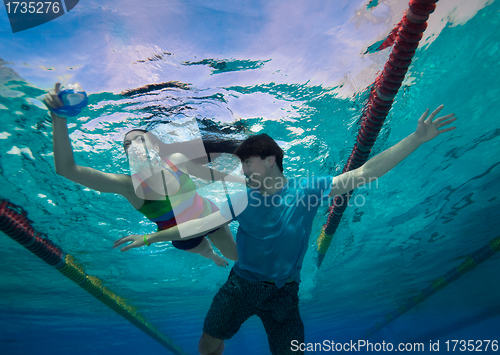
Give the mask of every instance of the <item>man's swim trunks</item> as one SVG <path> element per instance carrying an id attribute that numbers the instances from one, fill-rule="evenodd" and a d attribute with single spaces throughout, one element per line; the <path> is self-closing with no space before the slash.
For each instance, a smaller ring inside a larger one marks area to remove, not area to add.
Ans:
<path id="1" fill-rule="evenodd" d="M 298 296 L 299 284 L 295 282 L 288 283 L 280 289 L 272 282 L 252 281 L 241 278 L 231 271 L 228 280 L 221 288 L 215 297 L 204 323 L 204 332 L 213 337 L 224 340 L 229 339 L 238 331 L 240 327 L 249 317 L 256 315 L 261 319 L 268 335 L 270 349 L 273 355 L 298 354 L 290 349 L 292 340 L 296 340 L 300 343 L 304 343 L 304 327 L 300 317 L 298 305 Z"/>

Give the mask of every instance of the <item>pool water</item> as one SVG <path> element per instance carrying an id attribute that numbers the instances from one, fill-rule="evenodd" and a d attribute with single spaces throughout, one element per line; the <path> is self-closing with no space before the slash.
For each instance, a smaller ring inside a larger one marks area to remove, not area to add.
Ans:
<path id="1" fill-rule="evenodd" d="M 81 187 L 57 175 L 54 171 L 51 122 L 39 98 L 56 82 L 79 82 L 89 94 L 89 106 L 79 117 L 67 120 L 77 163 L 107 172 L 128 173 L 128 164 L 121 146 L 123 133 L 134 127 L 170 127 L 186 117 L 195 118 L 204 135 L 219 131 L 232 138 L 265 132 L 277 140 L 287 153 L 284 161 L 286 177 L 340 174 L 356 140 L 362 110 L 369 93 L 368 88 L 388 58 L 388 50 L 366 54 L 367 48 L 385 37 L 402 16 L 408 1 L 194 1 L 81 1 L 71 12 L 47 24 L 13 34 L 5 14 L 0 19 L 0 197 L 23 207 L 37 230 L 44 233 L 95 277 L 133 306 L 152 324 L 188 354 L 196 354 L 204 317 L 218 288 L 224 283 L 230 271 L 194 255 L 180 251 L 167 243 L 122 253 L 111 248 L 115 240 L 126 235 L 153 232 L 155 227 L 121 198 Z M 325 207 L 318 212 L 303 267 L 300 296 L 307 343 L 343 343 L 364 339 L 374 343 L 424 343 L 424 353 L 432 353 L 430 344 L 440 343 L 440 352 L 452 352 L 453 340 L 500 340 L 499 255 L 495 255 L 367 339 L 363 335 L 443 275 L 461 264 L 467 256 L 500 235 L 499 208 L 500 178 L 500 118 L 498 113 L 500 36 L 500 2 L 489 0 L 440 0 L 428 28 L 371 154 L 379 153 L 412 133 L 423 110 L 445 104 L 444 113 L 456 113 L 458 129 L 427 143 L 371 187 L 357 190 L 357 204 L 347 209 L 321 268 L 316 267 L 316 240 L 327 217 Z M 3 248 L 0 264 L 0 353 L 5 354 L 166 354 L 166 349 L 4 234 L 0 234 Z M 269 354 L 266 333 L 256 317 L 245 323 L 234 338 L 226 342 L 226 354 Z M 170 82 L 169 86 L 159 90 L 127 96 L 122 92 L 149 84 Z M 178 131 L 178 140 L 191 133 Z M 486 353 L 500 353 L 490 346 Z M 207 189 L 207 197 L 217 193 Z"/>

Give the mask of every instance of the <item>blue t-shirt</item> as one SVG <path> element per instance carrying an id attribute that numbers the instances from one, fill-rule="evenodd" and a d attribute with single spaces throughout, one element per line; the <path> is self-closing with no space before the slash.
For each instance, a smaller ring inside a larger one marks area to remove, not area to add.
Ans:
<path id="1" fill-rule="evenodd" d="M 331 189 L 332 177 L 326 177 L 299 178 L 289 179 L 284 187 L 274 195 L 263 196 L 258 189 L 252 189 L 230 196 L 231 206 L 236 215 L 233 219 L 229 203 L 224 204 L 221 209 L 221 214 L 228 220 L 237 220 L 239 224 L 236 240 L 239 259 L 233 267 L 234 272 L 239 276 L 251 281 L 274 281 L 278 287 L 282 287 L 289 278 L 300 283 L 300 272 L 308 244 L 314 218 L 319 207 L 327 199 Z"/>

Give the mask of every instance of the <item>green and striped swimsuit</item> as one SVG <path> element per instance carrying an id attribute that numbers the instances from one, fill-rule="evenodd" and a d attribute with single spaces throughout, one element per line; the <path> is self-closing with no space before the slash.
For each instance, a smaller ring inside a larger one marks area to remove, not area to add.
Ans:
<path id="1" fill-rule="evenodd" d="M 196 190 L 196 186 L 188 174 L 183 172 L 169 160 L 165 158 L 164 161 L 168 164 L 168 168 L 164 166 L 164 168 L 170 171 L 178 181 L 180 185 L 179 190 L 173 194 L 167 196 L 162 200 L 145 200 L 143 206 L 138 210 L 150 220 L 156 223 L 159 230 L 164 230 L 172 227 L 178 224 L 191 220 L 205 217 L 219 210 L 217 206 L 211 201 L 199 195 Z M 193 249 L 201 243 L 204 237 L 203 236 L 184 240 L 172 241 L 173 246 L 179 249 L 184 250 Z M 147 184 L 143 182 L 142 187 L 145 193 L 149 192 L 151 189 Z"/>

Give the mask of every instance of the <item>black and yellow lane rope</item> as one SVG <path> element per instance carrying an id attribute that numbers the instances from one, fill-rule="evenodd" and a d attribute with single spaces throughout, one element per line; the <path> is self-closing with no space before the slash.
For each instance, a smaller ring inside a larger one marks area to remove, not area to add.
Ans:
<path id="1" fill-rule="evenodd" d="M 87 274 L 82 266 L 74 260 L 72 256 L 63 252 L 61 248 L 56 245 L 44 235 L 35 231 L 30 222 L 25 211 L 20 207 L 13 204 L 5 200 L 0 200 L 0 230 L 4 233 L 49 264 L 53 266 L 64 275 L 76 283 L 85 290 L 158 342 L 175 355 L 186 355 L 186 353 L 169 338 L 163 334 L 150 323 L 138 312 L 136 308 L 128 304 L 125 299 L 118 296 L 108 288 L 104 286 L 99 278 Z"/>
<path id="2" fill-rule="evenodd" d="M 399 307 L 393 312 L 386 315 L 384 321 L 378 323 L 367 331 L 363 337 L 366 338 L 377 332 L 387 325 L 412 309 L 460 277 L 469 272 L 485 261 L 493 256 L 500 251 L 500 236 L 491 240 L 483 247 L 468 255 L 466 259 L 459 265 L 448 271 L 445 275 L 438 278 L 431 282 L 429 286 L 421 291 L 417 296 L 411 298 L 403 305 Z"/>

